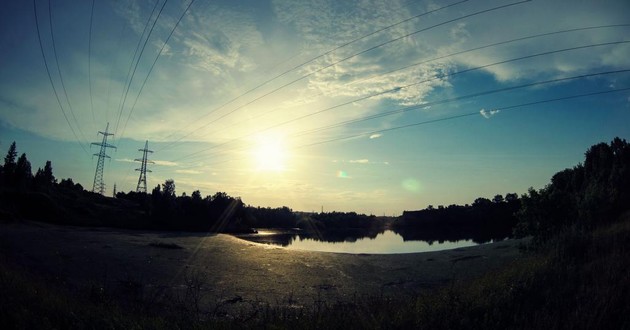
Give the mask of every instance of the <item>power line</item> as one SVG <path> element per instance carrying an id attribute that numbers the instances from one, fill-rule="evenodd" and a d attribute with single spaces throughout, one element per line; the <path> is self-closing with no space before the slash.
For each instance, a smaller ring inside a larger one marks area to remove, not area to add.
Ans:
<path id="1" fill-rule="evenodd" d="M 93 20 L 94 12 L 95 0 L 92 0 L 91 10 L 90 17 L 89 36 L 88 43 L 88 79 L 89 85 L 90 103 L 93 120 L 93 123 L 96 124 L 96 120 L 94 111 L 93 96 L 92 84 L 91 73 L 91 54 L 92 36 Z"/>
<path id="2" fill-rule="evenodd" d="M 63 78 L 58 59 L 54 35 L 53 22 L 51 2 L 52 1 L 48 0 L 48 8 L 50 32 L 51 38 L 54 57 L 56 63 L 57 69 L 59 75 L 60 81 L 68 106 L 71 115 L 74 120 L 75 124 L 77 125 L 77 129 L 83 140 L 87 140 L 84 135 L 81 129 L 71 104 Z"/>
<path id="3" fill-rule="evenodd" d="M 520 89 L 539 86 L 547 84 L 551 84 L 573 80 L 588 78 L 605 75 L 630 72 L 630 69 L 625 69 L 621 70 L 618 70 L 580 75 L 576 76 L 560 78 L 530 83 L 485 91 L 461 96 L 435 101 L 414 106 L 406 107 L 356 119 L 349 120 L 338 123 L 317 128 L 292 135 L 294 136 L 300 136 L 314 133 L 342 126 L 384 117 L 432 106 L 479 97 Z"/>
<path id="4" fill-rule="evenodd" d="M 489 90 L 452 98 L 445 99 L 422 104 L 389 111 L 361 118 L 350 120 L 305 131 L 291 135 L 292 136 L 299 136 L 313 133 L 341 126 L 345 124 L 350 124 L 375 119 L 422 108 L 429 106 L 433 106 L 483 96 L 519 89 L 538 86 L 548 84 L 558 83 L 564 81 L 589 78 L 597 76 L 621 73 L 630 72 L 630 69 L 622 69 L 624 70 L 619 70 L 580 75 L 571 77 L 559 78 L 549 80 L 530 83 L 521 85 Z M 201 152 L 195 152 L 195 153 L 184 156 L 178 159 L 177 161 L 191 157 L 200 153 Z M 206 151 L 212 148 L 202 150 Z M 216 154 L 211 155 L 216 157 Z"/>
<path id="5" fill-rule="evenodd" d="M 202 119 L 219 110 L 239 99 L 283 76 L 319 59 L 340 49 L 394 27 L 410 21 L 451 7 L 469 1 L 467 0 L 457 2 L 422 13 L 384 27 L 337 46 L 323 53 L 289 69 L 271 78 L 266 80 L 252 88 L 242 93 L 225 103 L 203 115 L 195 120 L 195 123 Z M 215 122 L 223 117 L 220 118 L 200 127 L 177 139 L 173 142 L 177 142 L 199 130 Z M 314 72 L 275 90 L 272 93 L 291 84 L 309 76 L 316 72 Z M 228 115 L 237 110 L 252 103 L 253 101 L 231 111 Z M 175 133 L 171 133 L 167 138 L 173 135 Z M 262 96 L 264 97 L 268 95 L 267 94 Z M 182 131 L 183 129 L 177 130 Z M 257 101 L 258 99 L 253 100 Z"/>
<path id="6" fill-rule="evenodd" d="M 221 143 L 191 154 L 185 157 L 185 158 L 238 141 L 244 138 L 250 137 L 263 132 L 323 113 L 335 109 L 360 101 L 377 96 L 383 95 L 389 93 L 396 92 L 404 88 L 408 88 L 412 86 L 426 83 L 434 80 L 466 73 L 494 66 L 511 62 L 543 56 L 569 51 L 618 44 L 629 43 L 630 41 L 617 41 L 611 42 L 578 46 L 528 55 L 484 65 L 452 73 L 437 76 L 417 82 L 387 90 L 382 92 L 372 94 L 326 108 L 267 127 L 225 142 Z M 525 86 L 530 86 L 542 83 L 526 84 Z M 508 88 L 504 90 L 515 89 L 513 88 Z M 554 80 L 554 81 L 565 80 L 567 79 Z M 419 106 L 422 107 L 427 105 L 425 104 Z M 583 77 L 584 75 L 578 77 Z"/>
<path id="7" fill-rule="evenodd" d="M 112 77 L 113 73 L 113 69 L 117 61 L 114 61 L 109 71 L 108 83 L 107 90 L 107 103 L 105 109 L 105 116 L 108 122 L 109 122 L 110 101 L 111 97 L 111 86 L 113 78 Z M 129 24 L 126 21 L 125 24 L 122 24 L 120 31 L 118 34 L 118 39 L 116 47 L 114 54 L 120 53 L 124 32 Z M 129 10 L 132 6 L 133 2 L 130 2 L 126 10 Z M 136 55 L 135 52 L 131 63 L 133 63 L 133 59 Z M 127 75 L 126 79 L 129 77 Z M 139 42 L 138 45 L 139 48 Z M 136 50 L 137 53 L 137 47 Z"/>
<path id="8" fill-rule="evenodd" d="M 153 23 L 145 40 L 135 65 L 125 93 L 117 122 L 115 132 L 118 132 L 120 122 L 128 94 L 131 85 L 134 77 L 141 58 L 143 54 L 147 44 L 158 21 L 163 11 L 168 0 L 165 0 Z"/>
<path id="9" fill-rule="evenodd" d="M 595 29 L 630 26 L 630 24 L 615 24 L 613 25 L 607 25 L 578 28 L 556 31 L 522 37 L 485 45 L 444 55 L 419 62 L 399 68 L 365 78 L 352 81 L 347 84 L 349 85 L 384 76 L 388 74 L 435 61 L 466 53 L 519 41 L 558 34 L 572 32 Z M 282 108 L 276 108 L 276 109 L 260 114 L 249 119 L 251 121 L 281 109 Z M 214 131 L 215 134 L 239 124 L 241 123 L 234 123 L 220 130 Z M 353 103 L 361 99 L 356 99 L 349 102 L 334 106 L 333 108 Z M 398 87 L 384 92 L 382 94 L 391 92 L 404 87 Z M 368 98 L 376 96 L 381 94 L 372 94 L 366 97 Z M 314 97 L 323 95 L 323 92 L 313 96 Z M 165 149 L 176 142 L 174 142 L 164 148 Z M 453 75 L 461 73 L 461 72 L 450 74 Z M 484 67 L 478 67 L 474 69 L 480 69 Z M 324 110 L 330 109 L 329 107 Z M 202 137 L 206 135 L 201 135 Z"/>
<path id="10" fill-rule="evenodd" d="M 325 140 L 299 146 L 294 148 L 299 149 L 306 148 L 324 144 L 346 140 L 354 139 L 367 136 L 371 136 L 375 134 L 381 134 L 387 132 L 399 130 L 407 128 L 431 124 L 468 117 L 480 115 L 480 111 L 475 111 L 467 113 L 429 120 L 394 127 L 351 135 Z M 623 88 L 601 91 L 578 94 L 562 97 L 541 100 L 513 105 L 503 107 L 493 108 L 495 110 L 504 111 L 531 106 L 536 105 L 586 97 L 600 95 L 615 93 L 626 91 L 630 91 L 630 87 Z M 231 159 L 226 161 L 214 162 L 206 165 L 214 165 L 232 162 L 235 160 Z"/>
<path id="11" fill-rule="evenodd" d="M 461 16 L 457 18 L 436 24 L 426 28 L 412 32 L 407 34 L 387 41 L 359 52 L 320 68 L 276 88 L 234 109 L 201 127 L 206 127 L 211 124 L 230 115 L 239 110 L 251 104 L 280 90 L 319 72 L 343 62 L 371 51 L 386 45 L 406 38 L 428 30 L 460 20 L 489 12 L 525 3 L 532 0 L 525 0 L 514 3 L 503 5 Z"/>
<path id="12" fill-rule="evenodd" d="M 129 66 L 125 80 L 125 84 L 123 89 L 119 103 L 119 109 L 115 131 L 117 131 L 118 125 L 123 112 L 124 104 L 124 99 L 125 99 L 131 84 L 132 76 L 132 71 L 135 71 L 134 67 L 134 63 L 136 63 L 136 68 L 141 56 L 136 57 L 141 47 L 142 42 L 147 31 L 152 18 L 159 3 L 159 0 L 156 0 L 151 13 L 148 17 L 146 22 L 142 33 L 135 48 L 134 53 Z"/>
<path id="13" fill-rule="evenodd" d="M 520 41 L 536 38 L 572 32 L 596 29 L 619 27 L 628 27 L 630 24 L 614 24 L 612 25 L 604 25 L 570 29 L 551 32 L 517 38 L 508 40 L 485 45 L 461 51 L 456 52 L 422 61 L 418 62 L 398 68 L 382 73 L 361 79 L 350 82 L 349 84 L 353 84 L 376 78 L 382 76 L 407 69 L 424 64 L 443 59 L 479 50 L 498 46 Z"/>
<path id="14" fill-rule="evenodd" d="M 90 154 L 89 153 L 79 138 L 68 117 L 61 102 L 53 81 L 47 61 L 43 47 L 39 25 L 38 20 L 36 0 L 33 0 L 33 6 L 36 26 L 39 45 L 48 78 L 54 93 L 56 99 L 60 109 L 71 131 L 77 142 L 86 154 Z"/>
<path id="15" fill-rule="evenodd" d="M 369 136 L 376 134 L 413 127 L 429 124 L 451 120 L 476 115 L 480 115 L 480 111 L 478 111 L 468 113 L 420 122 L 398 126 L 380 130 L 348 136 L 326 140 L 301 146 L 302 147 L 307 147 L 356 138 L 363 136 Z M 610 90 L 587 93 L 555 98 L 536 101 L 503 107 L 493 108 L 494 110 L 503 111 L 519 108 L 547 103 L 562 101 L 591 96 L 600 95 L 625 91 L 630 90 L 630 86 L 626 88 L 622 88 Z"/>
<path id="16" fill-rule="evenodd" d="M 165 47 L 183 18 L 189 10 L 192 5 L 196 0 L 191 0 L 186 8 L 180 16 L 178 20 L 170 32 L 152 63 L 148 72 L 145 78 L 142 83 L 139 91 L 130 110 L 127 118 L 123 127 L 119 140 L 121 139 L 125 131 L 128 122 L 134 110 L 140 96 L 153 70 Z"/>

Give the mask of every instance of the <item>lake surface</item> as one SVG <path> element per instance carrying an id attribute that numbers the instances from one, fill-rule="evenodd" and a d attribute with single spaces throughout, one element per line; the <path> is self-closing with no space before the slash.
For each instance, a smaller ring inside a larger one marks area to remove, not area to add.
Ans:
<path id="1" fill-rule="evenodd" d="M 315 239 L 304 233 L 262 229 L 257 234 L 239 235 L 238 237 L 255 242 L 268 244 L 282 246 L 288 249 L 324 252 L 349 253 L 358 254 L 386 254 L 409 253 L 426 252 L 452 249 L 479 245 L 472 240 L 446 241 L 405 241 L 402 236 L 390 230 L 385 231 L 376 235 L 376 237 L 350 238 L 343 241 L 326 241 Z"/>

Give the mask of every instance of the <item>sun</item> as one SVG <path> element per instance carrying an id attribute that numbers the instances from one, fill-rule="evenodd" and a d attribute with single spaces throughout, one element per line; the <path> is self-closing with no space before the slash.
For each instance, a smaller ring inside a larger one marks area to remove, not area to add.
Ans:
<path id="1" fill-rule="evenodd" d="M 253 156 L 256 168 L 257 171 L 274 172 L 281 172 L 286 171 L 286 167 L 288 158 L 288 152 L 284 144 L 282 139 L 277 137 L 266 136 L 264 137 L 259 137 L 254 145 Z"/>

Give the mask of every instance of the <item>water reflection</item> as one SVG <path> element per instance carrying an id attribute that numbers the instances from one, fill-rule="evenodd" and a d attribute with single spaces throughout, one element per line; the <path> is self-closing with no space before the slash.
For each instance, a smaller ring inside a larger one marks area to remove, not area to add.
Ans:
<path id="1" fill-rule="evenodd" d="M 387 230 L 363 236 L 349 231 L 330 233 L 312 233 L 293 230 L 271 230 L 263 229 L 257 234 L 239 235 L 241 238 L 255 242 L 282 246 L 289 249 L 315 251 L 323 252 L 383 254 L 408 253 L 436 251 L 472 246 L 479 244 L 471 239 L 463 239 L 450 241 L 446 240 L 410 240 L 391 230 Z"/>

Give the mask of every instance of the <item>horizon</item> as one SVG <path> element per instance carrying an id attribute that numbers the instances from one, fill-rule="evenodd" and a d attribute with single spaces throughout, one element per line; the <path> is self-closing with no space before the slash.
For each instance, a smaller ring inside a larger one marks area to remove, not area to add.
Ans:
<path id="1" fill-rule="evenodd" d="M 15 140 L 19 154 L 26 153 L 34 171 L 50 159 L 56 178 L 69 178 L 91 191 L 98 151 L 91 143 L 100 143 L 107 124 L 113 134 L 104 172 L 107 197 L 115 184 L 118 191 L 135 191 L 142 149 L 147 139 L 151 150 L 146 192 L 167 179 L 174 179 L 178 196 L 199 189 L 204 197 L 222 191 L 254 207 L 287 207 L 299 212 L 336 211 L 391 216 L 433 205 L 470 204 L 478 197 L 492 198 L 495 194 L 525 193 L 529 187 L 544 188 L 554 173 L 581 163 L 588 146 L 618 138 L 630 139 L 630 45 L 627 1 L 585 2 L 489 1 L 378 1 L 333 3 L 306 1 L 189 2 L 133 1 L 76 3 L 68 0 L 49 2 L 2 3 L 0 41 L 4 53 L 0 59 L 0 150 L 4 153 Z"/>

